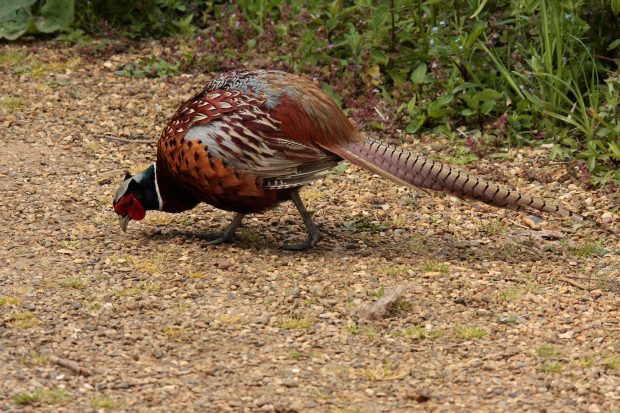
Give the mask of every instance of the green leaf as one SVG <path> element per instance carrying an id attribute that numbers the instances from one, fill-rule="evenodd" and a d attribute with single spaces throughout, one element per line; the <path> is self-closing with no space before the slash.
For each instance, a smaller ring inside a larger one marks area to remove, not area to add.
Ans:
<path id="1" fill-rule="evenodd" d="M 424 125 L 426 118 L 423 116 L 419 116 L 417 119 L 412 122 L 408 124 L 406 128 L 406 132 L 411 133 L 415 133 Z"/>
<path id="2" fill-rule="evenodd" d="M 31 19 L 30 8 L 37 0 L 3 0 L 0 9 L 0 39 L 5 38 L 9 40 L 15 40 L 25 33 L 29 27 Z"/>
<path id="3" fill-rule="evenodd" d="M 493 100 L 486 100 L 488 101 L 484 101 L 481 106 L 480 111 L 483 115 L 488 115 L 494 108 L 496 104 L 497 103 Z"/>
<path id="4" fill-rule="evenodd" d="M 41 9 L 41 14 L 36 20 L 36 28 L 43 33 L 50 33 L 60 31 L 68 31 L 73 23 L 74 19 L 74 8 L 75 10 L 74 0 L 47 0 Z"/>
<path id="5" fill-rule="evenodd" d="M 608 142 L 610 151 L 611 149 L 612 155 L 615 159 L 620 160 L 620 146 L 618 143 L 614 142 Z"/>
<path id="6" fill-rule="evenodd" d="M 486 28 L 486 23 L 482 21 L 477 21 L 473 28 L 472 32 L 468 35 L 466 40 L 465 45 L 466 50 L 470 50 L 474 44 L 480 36 L 485 30 Z"/>
<path id="7" fill-rule="evenodd" d="M 610 43 L 607 50 L 611 50 L 616 48 L 616 47 L 620 46 L 620 38 L 619 38 Z M 619 1 L 620 3 L 620 0 Z"/>
<path id="8" fill-rule="evenodd" d="M 467 117 L 469 117 L 475 114 L 476 113 L 472 110 L 467 108 L 460 113 L 464 116 Z"/>
<path id="9" fill-rule="evenodd" d="M 470 17 L 472 19 L 476 18 L 478 15 L 483 9 L 487 2 L 487 0 L 483 0 L 479 2 L 478 7 L 476 10 Z"/>
<path id="10" fill-rule="evenodd" d="M 411 77 L 411 79 L 412 83 L 417 85 L 421 84 L 425 82 L 427 72 L 427 68 L 426 64 L 421 64 L 416 67 L 416 69 L 412 72 Z"/>
<path id="11" fill-rule="evenodd" d="M 501 94 L 496 91 L 492 89 L 487 88 L 480 92 L 479 95 L 480 100 L 486 101 L 487 100 L 498 100 L 501 96 Z"/>
<path id="12" fill-rule="evenodd" d="M 452 102 L 453 98 L 453 95 L 445 95 L 440 97 L 429 104 L 427 108 L 427 112 L 429 117 L 434 118 L 439 118 L 443 117 L 447 114 L 447 110 L 445 110 L 445 106 Z"/>

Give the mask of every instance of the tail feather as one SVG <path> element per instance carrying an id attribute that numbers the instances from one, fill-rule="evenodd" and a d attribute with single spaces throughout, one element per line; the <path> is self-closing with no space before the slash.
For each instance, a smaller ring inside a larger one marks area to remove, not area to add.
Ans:
<path id="1" fill-rule="evenodd" d="M 397 183 L 409 186 L 446 192 L 464 199 L 474 199 L 497 207 L 515 209 L 530 208 L 536 210 L 574 218 L 580 221 L 589 221 L 602 228 L 600 223 L 541 198 L 528 195 L 458 169 L 370 138 L 366 138 L 359 141 L 325 148 L 353 164 L 378 174 Z"/>

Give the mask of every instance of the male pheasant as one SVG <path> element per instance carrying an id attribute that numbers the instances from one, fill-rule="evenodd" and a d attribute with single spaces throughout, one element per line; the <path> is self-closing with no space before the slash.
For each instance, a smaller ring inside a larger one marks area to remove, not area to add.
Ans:
<path id="1" fill-rule="evenodd" d="M 209 245 L 230 241 L 246 214 L 261 212 L 274 207 L 282 201 L 291 200 L 299 211 L 308 233 L 304 242 L 284 247 L 293 250 L 303 250 L 315 245 L 321 236 L 299 195 L 300 187 L 318 178 L 344 160 L 403 185 L 443 191 L 460 197 L 478 200 L 494 206 L 517 209 L 525 207 L 566 216 L 576 215 L 543 199 L 526 195 L 440 163 L 364 136 L 352 124 L 330 98 L 312 82 L 299 76 L 275 70 L 233 71 L 220 74 L 198 93 L 180 106 L 165 128 L 158 142 L 157 161 L 139 174 L 132 176 L 127 174 L 114 199 L 114 208 L 119 217 L 122 229 L 126 230 L 129 220 L 142 220 L 147 210 L 158 210 L 176 213 L 191 209 L 203 201 L 218 208 L 236 212 L 231 224 L 211 239 Z"/>

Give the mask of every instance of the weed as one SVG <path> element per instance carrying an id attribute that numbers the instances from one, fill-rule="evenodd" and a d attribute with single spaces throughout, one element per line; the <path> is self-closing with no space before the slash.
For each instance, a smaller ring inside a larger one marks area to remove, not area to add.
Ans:
<path id="1" fill-rule="evenodd" d="M 488 236 L 493 235 L 504 233 L 507 231 L 507 227 L 505 223 L 498 219 L 492 220 L 494 221 L 484 223 L 481 227 L 481 232 Z"/>
<path id="2" fill-rule="evenodd" d="M 31 311 L 24 311 L 15 314 L 12 316 L 13 320 L 10 325 L 16 329 L 27 329 L 38 326 L 40 322 Z"/>
<path id="3" fill-rule="evenodd" d="M 404 266 L 398 266 L 392 267 L 386 270 L 386 275 L 393 276 L 399 276 L 406 275 L 410 269 L 410 266 L 406 266 L 402 265 Z"/>
<path id="4" fill-rule="evenodd" d="M 418 340 L 426 339 L 433 340 L 439 338 L 444 334 L 438 329 L 431 329 L 429 330 L 422 326 L 413 326 L 405 329 L 402 333 L 403 336 L 412 338 Z"/>
<path id="5" fill-rule="evenodd" d="M 7 306 L 16 306 L 22 303 L 23 299 L 19 297 L 13 296 L 0 296 L 0 307 Z"/>
<path id="6" fill-rule="evenodd" d="M 287 317 L 280 320 L 279 325 L 280 328 L 288 330 L 304 330 L 309 329 L 313 326 L 313 322 L 308 319 L 304 317 L 300 317 L 294 316 L 296 317 Z"/>
<path id="7" fill-rule="evenodd" d="M 449 271 L 449 265 L 444 263 L 437 263 L 430 261 L 423 265 L 420 269 L 422 272 L 429 273 L 433 272 L 434 273 L 445 273 Z"/>
<path id="8" fill-rule="evenodd" d="M 168 338 L 176 340 L 180 340 L 188 336 L 189 333 L 184 327 L 180 326 L 168 326 L 164 327 L 163 332 Z"/>
<path id="9" fill-rule="evenodd" d="M 498 314 L 497 318 L 500 323 L 507 324 L 520 324 L 524 322 L 524 319 L 518 315 L 513 313 L 500 313 L 502 314 Z"/>
<path id="10" fill-rule="evenodd" d="M 249 228 L 241 228 L 237 231 L 236 236 L 242 243 L 249 244 L 257 244 L 261 242 L 261 235 L 257 232 Z"/>
<path id="11" fill-rule="evenodd" d="M 83 290 L 85 289 L 87 285 L 87 281 L 84 277 L 78 276 L 75 276 L 64 279 L 60 284 L 60 285 L 65 288 L 73 289 L 78 290 Z"/>
<path id="12" fill-rule="evenodd" d="M 11 67 L 17 65 L 26 59 L 26 56 L 21 53 L 17 51 L 5 51 L 0 53 L 0 66 L 4 66 Z"/>
<path id="13" fill-rule="evenodd" d="M 555 346 L 548 344 L 544 344 L 535 348 L 536 353 L 539 357 L 546 358 L 557 356 L 561 354 L 561 353 L 560 349 Z"/>
<path id="14" fill-rule="evenodd" d="M 514 302 L 519 300 L 528 293 L 536 293 L 540 290 L 540 286 L 533 281 L 529 280 L 524 284 L 514 285 L 500 291 L 498 297 L 500 301 L 510 302 Z"/>
<path id="15" fill-rule="evenodd" d="M 28 100 L 18 97 L 8 96 L 0 99 L 0 107 L 5 111 L 10 113 L 18 111 L 24 107 L 29 104 Z"/>
<path id="16" fill-rule="evenodd" d="M 54 389 L 52 390 L 44 388 L 39 388 L 32 392 L 20 392 L 14 393 L 12 397 L 15 402 L 20 405 L 46 404 L 51 405 L 62 403 L 68 401 L 70 397 L 66 391 L 62 389 Z"/>
<path id="17" fill-rule="evenodd" d="M 207 275 L 204 271 L 196 270 L 191 270 L 187 272 L 189 278 L 194 279 L 199 279 L 203 278 Z"/>
<path id="18" fill-rule="evenodd" d="M 368 291 L 367 294 L 368 296 L 373 297 L 379 298 L 384 296 L 385 294 L 385 289 L 383 286 L 378 289 L 374 291 Z"/>
<path id="19" fill-rule="evenodd" d="M 586 258 L 593 257 L 601 257 L 605 255 L 608 251 L 603 247 L 601 243 L 597 242 L 595 243 L 585 243 L 579 246 L 571 248 L 571 251 L 574 256 Z"/>
<path id="20" fill-rule="evenodd" d="M 463 327 L 458 327 L 454 329 L 454 333 L 455 337 L 469 340 L 476 339 L 480 339 L 484 338 L 487 334 L 485 330 L 479 327 L 471 326 L 461 326 Z"/>
<path id="21" fill-rule="evenodd" d="M 563 366 L 560 362 L 554 361 L 545 361 L 542 365 L 538 370 L 539 372 L 546 373 L 558 373 L 562 371 L 563 370 Z"/>
<path id="22" fill-rule="evenodd" d="M 90 403 L 90 406 L 94 409 L 110 410 L 118 406 L 118 402 L 117 404 L 112 398 L 105 396 L 100 396 L 93 398 Z"/>

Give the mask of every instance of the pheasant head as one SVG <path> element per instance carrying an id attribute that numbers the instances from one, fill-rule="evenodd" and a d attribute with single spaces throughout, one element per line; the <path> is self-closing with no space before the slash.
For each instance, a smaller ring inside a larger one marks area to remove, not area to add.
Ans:
<path id="1" fill-rule="evenodd" d="M 115 211 L 119 217 L 119 222 L 123 231 L 126 231 L 128 224 L 130 220 L 140 220 L 144 219 L 147 210 L 160 210 L 162 205 L 161 199 L 157 185 L 155 170 L 156 166 L 152 164 L 143 171 L 133 176 L 129 173 L 126 174 L 122 183 L 117 190 L 114 198 L 113 205 Z"/>

